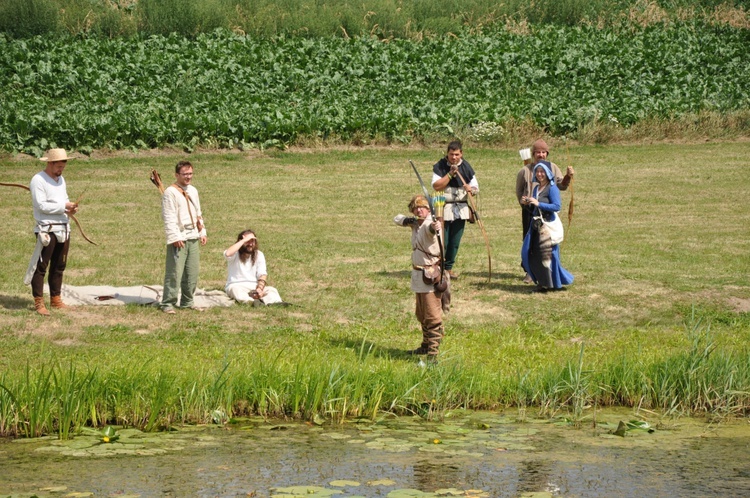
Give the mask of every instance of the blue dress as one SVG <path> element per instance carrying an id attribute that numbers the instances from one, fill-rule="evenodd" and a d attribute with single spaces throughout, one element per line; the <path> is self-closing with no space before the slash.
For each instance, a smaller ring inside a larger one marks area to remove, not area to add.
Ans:
<path id="1" fill-rule="evenodd" d="M 560 289 L 565 285 L 573 284 L 574 276 L 560 265 L 560 258 L 559 245 L 551 246 L 551 251 L 546 247 L 543 240 L 541 245 L 539 230 L 533 220 L 524 240 L 522 248 L 522 266 L 531 277 L 536 284 L 543 288 L 550 289 Z M 539 200 L 539 206 L 534 211 L 534 216 L 539 216 L 540 210 L 546 221 L 553 221 L 561 207 L 560 193 L 557 186 L 552 183 L 540 193 L 538 192 L 539 186 L 534 187 L 533 196 Z"/>

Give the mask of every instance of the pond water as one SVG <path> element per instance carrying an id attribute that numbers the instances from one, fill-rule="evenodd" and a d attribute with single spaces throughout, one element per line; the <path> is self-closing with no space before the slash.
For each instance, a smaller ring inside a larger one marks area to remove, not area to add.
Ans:
<path id="1" fill-rule="evenodd" d="M 597 415 L 597 425 L 588 420 L 578 429 L 566 423 L 543 421 L 516 422 L 515 414 L 465 412 L 434 422 L 410 417 L 317 426 L 313 424 L 244 420 L 229 426 L 184 427 L 168 433 L 150 434 L 120 428 L 104 443 L 104 433 L 91 431 L 64 443 L 53 438 L 0 441 L 0 497 L 103 496 L 120 498 L 161 496 L 250 497 L 411 497 L 416 496 L 525 497 L 676 496 L 750 496 L 750 426 L 746 420 L 713 425 L 700 420 L 683 419 L 618 426 L 620 421 L 632 422 L 632 411 L 612 411 Z"/>

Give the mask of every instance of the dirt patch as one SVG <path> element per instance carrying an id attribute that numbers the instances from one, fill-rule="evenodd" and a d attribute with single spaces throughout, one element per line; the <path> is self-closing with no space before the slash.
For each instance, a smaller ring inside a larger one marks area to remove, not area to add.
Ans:
<path id="1" fill-rule="evenodd" d="M 735 311 L 739 313 L 746 313 L 750 312 L 750 299 L 746 299 L 734 297 L 732 297 L 727 300 L 728 305 Z"/>

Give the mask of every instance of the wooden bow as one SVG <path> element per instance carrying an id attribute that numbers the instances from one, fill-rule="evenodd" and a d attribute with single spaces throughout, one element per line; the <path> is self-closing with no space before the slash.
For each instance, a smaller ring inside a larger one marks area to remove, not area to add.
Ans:
<path id="1" fill-rule="evenodd" d="M 99 245 L 88 238 L 83 229 L 81 224 L 77 218 L 74 214 L 67 215 L 73 220 L 78 228 L 81 235 L 86 241 L 94 245 Z M 13 183 L 6 183 L 0 182 L 0 186 L 18 187 L 26 190 L 30 192 L 30 188 L 25 185 Z"/>
<path id="2" fill-rule="evenodd" d="M 469 207 L 473 214 L 475 219 L 481 230 L 486 246 L 488 258 L 488 283 L 491 282 L 492 273 L 491 260 L 491 250 L 489 240 L 483 222 L 480 218 L 479 214 L 477 211 L 474 199 L 474 195 L 472 192 L 468 192 Z M 457 175 L 465 188 L 467 184 L 461 173 L 457 171 Z"/>

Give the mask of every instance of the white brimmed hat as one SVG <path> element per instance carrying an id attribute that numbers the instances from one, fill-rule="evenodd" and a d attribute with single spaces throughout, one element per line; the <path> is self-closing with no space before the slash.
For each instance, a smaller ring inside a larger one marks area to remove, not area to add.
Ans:
<path id="1" fill-rule="evenodd" d="M 65 149 L 58 148 L 48 150 L 47 155 L 44 157 L 40 158 L 40 161 L 49 162 L 63 161 L 67 161 L 73 159 L 68 157 Z"/>

